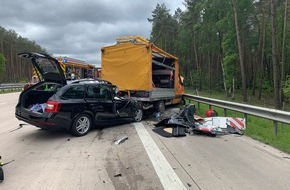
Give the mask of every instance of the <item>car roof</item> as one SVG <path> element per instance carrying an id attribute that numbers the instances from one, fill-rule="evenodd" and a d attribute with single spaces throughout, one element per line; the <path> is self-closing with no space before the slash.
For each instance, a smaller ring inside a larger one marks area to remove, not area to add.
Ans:
<path id="1" fill-rule="evenodd" d="M 112 85 L 112 83 L 108 81 L 100 79 L 93 79 L 87 78 L 89 79 L 80 79 L 71 81 L 70 84 L 78 84 L 76 83 L 83 84 L 103 84 Z"/>
<path id="2" fill-rule="evenodd" d="M 103 85 L 107 86 L 112 89 L 112 88 L 117 87 L 110 82 L 105 80 L 99 79 L 77 79 L 79 80 L 68 81 L 68 84 L 62 87 L 57 93 L 58 95 L 59 93 L 59 95 L 63 93 L 73 86 L 84 85 L 82 86 L 93 85 Z"/>

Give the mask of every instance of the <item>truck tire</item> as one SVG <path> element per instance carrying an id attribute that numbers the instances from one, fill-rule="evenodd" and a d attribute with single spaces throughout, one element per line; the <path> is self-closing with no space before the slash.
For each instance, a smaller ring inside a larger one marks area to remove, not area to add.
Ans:
<path id="1" fill-rule="evenodd" d="M 163 101 L 159 101 L 158 102 L 157 101 L 155 105 L 155 109 L 157 112 L 164 113 L 165 111 L 165 102 Z"/>

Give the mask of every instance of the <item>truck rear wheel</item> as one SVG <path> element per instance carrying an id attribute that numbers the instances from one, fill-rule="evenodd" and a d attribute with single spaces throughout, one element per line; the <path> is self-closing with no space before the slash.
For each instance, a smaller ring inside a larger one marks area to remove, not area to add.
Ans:
<path id="1" fill-rule="evenodd" d="M 165 111 L 165 102 L 163 101 L 159 101 L 158 102 L 157 101 L 155 105 L 155 109 L 157 112 L 164 113 Z"/>

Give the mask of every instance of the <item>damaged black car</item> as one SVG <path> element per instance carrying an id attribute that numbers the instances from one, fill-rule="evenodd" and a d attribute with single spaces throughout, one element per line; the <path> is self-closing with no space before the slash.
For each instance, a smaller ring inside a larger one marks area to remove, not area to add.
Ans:
<path id="1" fill-rule="evenodd" d="M 143 116 L 142 104 L 129 98 L 121 97 L 117 96 L 118 87 L 112 84 L 108 81 L 96 79 L 83 79 L 72 81 L 68 84 L 62 69 L 58 61 L 49 55 L 36 53 L 21 53 L 19 56 L 30 60 L 39 78 L 39 82 L 20 93 L 18 102 L 16 106 L 15 115 L 17 119 L 43 129 L 64 129 L 71 132 L 74 136 L 83 136 L 87 134 L 91 128 L 98 126 L 103 123 L 127 119 L 138 122 L 142 120 Z"/>

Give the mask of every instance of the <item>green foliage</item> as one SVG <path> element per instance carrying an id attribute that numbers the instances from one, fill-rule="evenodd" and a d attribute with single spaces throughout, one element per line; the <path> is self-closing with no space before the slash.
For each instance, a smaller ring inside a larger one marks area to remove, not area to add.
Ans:
<path id="1" fill-rule="evenodd" d="M 152 13 L 152 18 L 147 20 L 153 25 L 150 40 L 158 46 L 179 58 L 181 71 L 185 75 L 185 80 L 189 81 L 193 78 L 192 73 L 197 73 L 197 68 L 201 69 L 202 76 L 195 78 L 194 83 L 202 84 L 205 87 L 213 88 L 219 86 L 223 88 L 223 81 L 227 86 L 232 84 L 232 79 L 235 78 L 236 87 L 241 86 L 241 71 L 234 16 L 232 1 L 218 0 L 184 0 L 185 12 L 179 9 L 175 11 L 175 15 L 171 16 L 169 11 L 164 4 L 158 4 Z M 243 58 L 244 58 L 246 85 L 249 89 L 254 83 L 256 89 L 261 89 L 265 92 L 269 93 L 273 93 L 273 77 L 272 52 L 272 28 L 270 10 L 270 1 L 259 1 L 245 0 L 243 1 L 237 1 L 237 12 L 242 51 Z M 277 20 L 276 24 L 277 28 L 277 51 L 278 62 L 282 62 L 281 57 L 285 1 L 275 1 Z M 285 72 L 281 73 L 281 66 L 278 71 L 278 78 L 284 75 L 290 75 L 290 38 L 289 22 L 287 22 L 285 54 Z M 265 32 L 265 37 L 262 36 Z"/>
<path id="2" fill-rule="evenodd" d="M 283 90 L 284 94 L 289 97 L 290 97 L 290 76 L 288 75 L 286 80 L 285 83 Z"/>
<path id="3" fill-rule="evenodd" d="M 5 75 L 3 74 L 6 72 L 6 68 L 5 63 L 6 60 L 3 54 L 1 52 L 0 55 L 0 78 Z"/>
<path id="4" fill-rule="evenodd" d="M 13 30 L 7 30 L 4 28 L 0 26 L 0 51 L 4 56 L 6 58 L 4 68 L 5 66 L 5 73 L 4 71 L 2 76 L 1 74 L 0 82 L 18 82 L 22 79 L 27 78 L 31 78 L 31 68 L 29 64 L 26 64 L 29 66 L 22 66 L 24 65 L 22 61 L 18 58 L 18 53 L 25 52 L 31 52 L 48 53 L 48 52 L 34 41 L 32 41 L 26 38 L 24 38 L 20 36 Z M 4 70 L 3 66 L 1 69 Z M 2 66 L 4 65 L 0 65 L 0 67 Z"/>
<path id="5" fill-rule="evenodd" d="M 224 59 L 225 71 L 227 78 L 226 77 L 227 81 L 226 79 L 227 86 L 231 86 L 233 78 L 237 78 L 240 68 L 238 64 L 239 59 L 238 54 L 234 53 L 233 54 L 225 55 Z"/>
<path id="6" fill-rule="evenodd" d="M 157 4 L 156 8 L 152 12 L 152 17 L 154 18 L 148 18 L 148 21 L 152 23 L 152 30 L 150 40 L 156 45 L 160 47 L 164 47 L 162 48 L 170 53 L 173 53 L 175 48 L 174 44 L 177 37 L 178 31 L 178 18 L 177 14 L 174 18 L 169 12 L 169 8 L 168 10 L 164 3 L 161 4 Z"/>
<path id="7" fill-rule="evenodd" d="M 266 79 L 262 85 L 263 92 L 268 93 L 272 93 L 273 91 L 273 82 L 266 78 Z"/>

